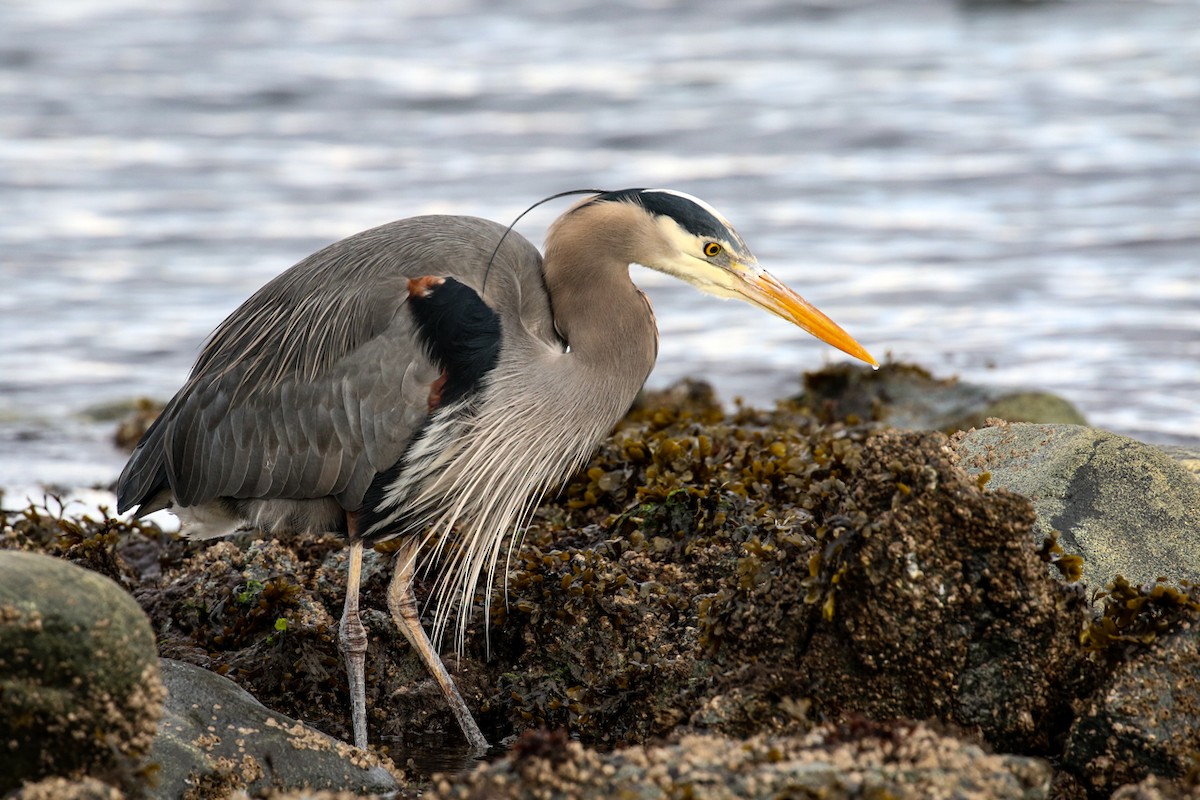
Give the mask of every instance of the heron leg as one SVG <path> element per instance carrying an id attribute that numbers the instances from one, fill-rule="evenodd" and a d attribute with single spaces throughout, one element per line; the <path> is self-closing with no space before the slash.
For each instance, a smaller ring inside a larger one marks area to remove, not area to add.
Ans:
<path id="1" fill-rule="evenodd" d="M 367 749 L 367 737 L 365 687 L 365 656 L 368 642 L 366 629 L 359 616 L 359 596 L 363 551 L 363 542 L 359 539 L 353 538 L 350 545 L 349 564 L 344 608 L 339 628 L 339 640 L 345 661 L 351 698 L 351 706 L 355 746 L 361 749 Z M 354 521 L 350 522 L 350 536 L 356 536 Z"/>
<path id="2" fill-rule="evenodd" d="M 412 585 L 415 569 L 415 556 L 420 544 L 419 540 L 414 539 L 409 543 L 401 547 L 397 554 L 396 569 L 387 591 L 387 600 L 390 612 L 397 626 L 408 640 L 440 687 L 468 742 L 476 753 L 481 754 L 487 751 L 489 745 L 422 626 Z"/>

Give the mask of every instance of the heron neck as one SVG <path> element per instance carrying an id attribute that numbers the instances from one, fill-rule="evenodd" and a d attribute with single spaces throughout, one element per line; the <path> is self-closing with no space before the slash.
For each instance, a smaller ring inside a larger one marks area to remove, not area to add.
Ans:
<path id="1" fill-rule="evenodd" d="M 556 328 L 570 346 L 570 359 L 579 368 L 591 372 L 605 389 L 631 403 L 649 375 L 656 361 L 658 334 L 652 309 L 648 299 L 633 283 L 629 275 L 629 263 L 615 259 L 599 261 L 560 249 L 548 249 L 545 264 L 545 272 Z"/>

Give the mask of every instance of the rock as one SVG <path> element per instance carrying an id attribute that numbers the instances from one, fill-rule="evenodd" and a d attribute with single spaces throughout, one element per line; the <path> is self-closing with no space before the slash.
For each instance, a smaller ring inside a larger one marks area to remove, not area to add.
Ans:
<path id="1" fill-rule="evenodd" d="M 1031 422 L 1087 424 L 1082 414 L 1064 399 L 1045 392 L 1015 389 L 1002 389 L 963 382 L 956 378 L 938 379 L 922 368 L 913 365 L 888 363 L 876 370 L 848 364 L 835 365 L 804 375 L 804 393 L 796 401 L 808 406 L 828 421 L 852 419 L 885 422 L 890 426 L 910 430 L 936 430 L 948 433 L 980 426 L 989 418 Z"/>
<path id="2" fill-rule="evenodd" d="M 1037 759 L 986 754 L 980 747 L 935 733 L 921 724 L 900 722 L 823 728 L 806 737 L 755 737 L 746 741 L 718 736 L 684 736 L 678 743 L 655 747 L 637 746 L 611 752 L 587 749 L 565 737 L 532 731 L 519 738 L 511 756 L 461 776 L 439 776 L 424 798 L 505 798 L 550 797 L 592 798 L 635 797 L 644 800 L 681 797 L 734 798 L 817 797 L 829 800 L 870 797 L 922 800 L 930 798 L 985 797 L 994 799 L 1047 797 L 1051 779 L 1050 766 Z"/>
<path id="3" fill-rule="evenodd" d="M 57 558 L 19 551 L 0 550 L 0 743 L 0 791 L 12 790 L 23 782 L 54 775 L 73 776 L 85 771 L 126 769 L 149 749 L 160 713 L 163 694 L 154 637 L 145 614 L 130 595 L 110 579 Z"/>
<path id="4" fill-rule="evenodd" d="M 493 604 L 496 683 L 491 705 L 520 726 L 568 726 L 586 742 L 615 745 L 671 734 L 681 723 L 733 736 L 807 732 L 815 721 L 855 713 L 875 718 L 934 718 L 979 730 L 995 747 L 1045 748 L 1070 725 L 1071 701 L 1090 686 L 1088 655 L 1078 643 L 1088 607 L 1081 593 L 1052 579 L 1032 540 L 1033 509 L 1027 500 L 1013 493 L 985 491 L 959 469 L 944 434 L 805 428 L 781 409 L 774 418 L 742 416 L 733 431 L 719 425 L 624 429 L 602 448 L 593 465 L 562 491 L 568 505 L 577 497 L 588 510 L 608 509 L 613 520 L 559 534 L 538 525 L 531 529 L 509 572 L 508 605 Z"/>
<path id="5" fill-rule="evenodd" d="M 1036 535 L 1043 540 L 1056 532 L 1064 550 L 1083 557 L 1083 580 L 1100 588 L 1119 574 L 1136 583 L 1152 582 L 1161 575 L 1171 580 L 1200 580 L 1200 484 L 1177 462 L 1157 448 L 1101 430 L 1075 425 L 1047 425 L 1011 423 L 974 430 L 954 440 L 962 467 L 972 475 L 991 474 L 987 487 L 1013 491 L 1031 499 L 1037 512 Z"/>
<path id="6" fill-rule="evenodd" d="M 1176 588 L 1111 583 L 1104 598 L 1048 576 L 1049 548 L 1036 546 L 1031 500 L 963 472 L 962 457 L 942 433 L 881 431 L 879 424 L 822 423 L 794 402 L 724 414 L 703 386 L 687 386 L 644 399 L 586 466 L 540 507 L 526 536 L 507 559 L 508 591 L 477 595 L 460 660 L 443 653 L 472 709 L 493 742 L 524 731 L 510 758 L 440 782 L 431 796 L 609 796 L 611 790 L 652 798 L 677 788 L 701 796 L 769 791 L 848 796 L 1046 796 L 1085 800 L 1153 770 L 1177 775 L 1179 751 L 1122 734 L 1123 722 L 1100 693 L 1120 684 L 1131 697 L 1140 679 L 1164 693 L 1197 665 L 1160 648 L 1196 619 Z M 340 536 L 194 542 L 102 524 L 49 523 L 29 511 L 10 513 L 0 544 L 110 554 L 112 573 L 129 579 L 152 619 L 163 651 L 231 677 L 278 713 L 268 712 L 240 693 L 213 699 L 200 682 L 223 680 L 207 673 L 179 678 L 184 690 L 204 694 L 162 727 L 176 738 L 166 797 L 193 771 L 196 797 L 280 791 L 314 756 L 280 743 L 293 760 L 256 749 L 268 734 L 294 740 L 264 720 L 303 719 L 338 738 L 349 735 L 348 705 L 336 630 L 345 590 L 346 550 Z M 392 556 L 383 548 L 365 554 L 362 598 L 370 632 L 367 660 L 371 741 L 455 747 L 458 725 L 384 609 Z M 1044 756 L 1059 767 L 1047 791 L 1044 762 L 988 755 L 986 749 Z M 1157 736 L 1188 736 L 1175 718 L 1160 726 L 1135 718 Z M 437 561 L 417 581 L 419 598 L 434 591 Z M 1078 757 L 1068 766 L 1063 759 L 1069 732 Z M 1137 789 L 1168 797 L 1165 781 Z M 935 720 L 925 726 L 885 721 L 898 718 Z M 323 739 L 334 761 L 343 745 Z M 921 746 L 925 760 L 912 760 L 910 742 Z M 955 738 L 967 730 L 976 747 Z M 489 602 L 490 625 L 478 605 Z"/>
<path id="7" fill-rule="evenodd" d="M 151 790 L 154 797 L 178 798 L 192 791 L 191 798 L 224 797 L 239 789 L 254 794 L 269 788 L 348 790 L 363 793 L 395 792 L 398 783 L 381 759 L 314 730 L 283 715 L 271 711 L 231 681 L 197 666 L 162 658 L 162 676 L 168 691 L 163 717 L 149 757 L 159 765 L 157 785 Z"/>
<path id="8" fill-rule="evenodd" d="M 1045 751 L 1071 722 L 1071 699 L 1090 688 L 1091 667 L 1078 639 L 1088 611 L 1082 594 L 1052 579 L 1029 537 L 1033 513 L 1026 500 L 1009 492 L 984 492 L 956 467 L 945 437 L 940 434 L 892 434 L 874 436 L 864 444 L 861 471 L 841 522 L 826 534 L 814 582 L 823 614 L 804 650 L 795 655 L 796 684 L 810 697 L 817 716 L 857 712 L 878 720 L 898 717 L 935 718 L 980 731 L 992 747 L 1022 752 Z M 788 665 L 782 653 L 771 664 L 781 672 Z M 872 508 L 865 520 L 854 517 Z"/>
<path id="9" fill-rule="evenodd" d="M 1193 619 L 1172 635 L 1156 639 L 1149 651 L 1124 661 L 1091 698 L 1071 726 L 1063 762 L 1088 783 L 1093 795 L 1107 794 L 1123 784 L 1134 783 L 1150 775 L 1179 778 L 1194 769 L 1200 746 L 1200 626 L 1200 602 L 1193 600 Z"/>

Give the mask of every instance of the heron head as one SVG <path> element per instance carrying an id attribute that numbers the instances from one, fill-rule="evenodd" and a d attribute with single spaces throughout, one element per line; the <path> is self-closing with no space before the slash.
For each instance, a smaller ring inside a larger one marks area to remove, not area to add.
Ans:
<path id="1" fill-rule="evenodd" d="M 723 216 L 704 201 L 682 192 L 666 189 L 635 188 L 599 194 L 580 204 L 577 210 L 613 203 L 639 208 L 636 235 L 630 237 L 629 261 L 672 275 L 709 294 L 725 298 L 739 298 L 770 312 L 798 326 L 820 339 L 874 366 L 879 364 L 860 344 L 823 313 L 758 265 L 757 260 L 740 236 Z"/>

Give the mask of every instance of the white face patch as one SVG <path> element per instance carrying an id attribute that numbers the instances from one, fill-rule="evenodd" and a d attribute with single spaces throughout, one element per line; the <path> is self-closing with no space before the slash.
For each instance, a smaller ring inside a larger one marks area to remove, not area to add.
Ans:
<path id="1" fill-rule="evenodd" d="M 700 250 L 701 244 L 700 240 L 682 228 L 674 219 L 664 216 L 659 216 L 654 219 L 663 237 L 668 243 L 673 252 L 683 259 L 683 263 L 688 263 L 688 259 L 702 257 Z"/>
<path id="2" fill-rule="evenodd" d="M 671 258 L 643 266 L 671 275 L 688 283 L 708 294 L 724 298 L 741 296 L 740 286 L 742 282 L 733 269 L 716 265 L 705 259 L 699 251 L 700 240 L 682 229 L 676 221 L 667 217 L 659 217 L 656 221 L 663 237 L 670 246 Z M 755 263 L 752 269 L 760 271 Z M 738 267 L 749 267 L 740 263 Z"/>

